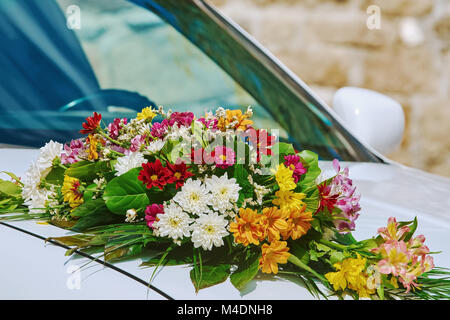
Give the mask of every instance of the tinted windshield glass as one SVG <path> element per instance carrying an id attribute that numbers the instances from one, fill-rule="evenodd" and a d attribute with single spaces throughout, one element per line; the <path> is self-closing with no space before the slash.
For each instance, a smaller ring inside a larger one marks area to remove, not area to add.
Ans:
<path id="1" fill-rule="evenodd" d="M 177 110 L 188 110 L 200 115 L 219 106 L 245 110 L 250 104 L 253 108 L 255 125 L 262 129 L 280 129 L 280 138 L 294 143 L 297 149 L 309 149 L 319 153 L 322 159 L 338 158 L 345 160 L 376 161 L 376 157 L 353 141 L 307 95 L 293 91 L 288 83 L 243 47 L 191 1 L 173 1 L 75 0 L 38 1 L 34 0 L 5 0 L 0 7 L 9 21 L 1 30 L 12 43 L 20 42 L 21 46 L 12 47 L 8 53 L 18 67 L 9 71 L 8 78 L 17 79 L 16 88 L 30 88 L 26 95 L 12 88 L 11 82 L 4 77 L 0 86 L 2 98 L 7 94 L 16 107 L 0 106 L 0 143 L 6 143 L 38 146 L 50 138 L 65 141 L 78 136 L 79 125 L 92 110 L 101 111 L 106 122 L 116 117 L 132 117 L 144 106 L 154 104 Z M 25 70 L 38 70 L 34 77 L 19 77 Z M 22 60 L 13 53 L 23 51 L 24 44 L 28 53 Z M 11 25 L 19 30 L 11 37 Z M 27 100 L 16 98 L 26 96 Z"/>

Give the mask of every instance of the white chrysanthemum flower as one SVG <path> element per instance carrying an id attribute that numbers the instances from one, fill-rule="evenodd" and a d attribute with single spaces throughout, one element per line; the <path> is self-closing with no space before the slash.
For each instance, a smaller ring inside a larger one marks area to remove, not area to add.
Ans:
<path id="1" fill-rule="evenodd" d="M 150 142 L 146 149 L 145 148 L 144 153 L 149 154 L 151 154 L 159 152 L 164 146 L 165 145 L 165 141 L 161 140 L 155 140 L 151 142 Z"/>
<path id="2" fill-rule="evenodd" d="M 126 211 L 126 217 L 125 222 L 134 222 L 137 217 L 137 213 L 135 209 L 130 209 Z"/>
<path id="3" fill-rule="evenodd" d="M 199 215 L 199 214 L 206 213 L 210 211 L 208 205 L 211 199 L 211 195 L 207 189 L 200 180 L 193 180 L 189 178 L 182 187 L 180 192 L 175 195 L 173 199 L 175 201 L 187 212 Z"/>
<path id="4" fill-rule="evenodd" d="M 59 158 L 63 150 L 63 145 L 57 142 L 55 142 L 51 140 L 47 143 L 40 149 L 40 153 L 37 161 L 37 165 L 42 174 L 42 176 L 46 176 L 48 169 L 52 166 L 53 160 L 57 157 Z"/>
<path id="5" fill-rule="evenodd" d="M 147 161 L 144 157 L 142 153 L 138 152 L 131 152 L 129 155 L 121 157 L 118 158 L 114 168 L 117 172 L 114 175 L 119 176 L 125 173 L 134 168 L 140 167 L 143 163 L 147 163 Z"/>
<path id="6" fill-rule="evenodd" d="M 45 212 L 45 208 L 50 199 L 51 198 L 55 198 L 56 196 L 57 195 L 53 192 L 45 189 L 39 189 L 38 191 L 33 194 L 30 200 L 26 203 L 28 206 L 30 213 L 41 213 Z"/>
<path id="7" fill-rule="evenodd" d="M 177 205 L 174 202 L 169 205 L 164 207 L 164 213 L 160 214 L 157 214 L 158 221 L 157 221 L 152 225 L 155 229 L 158 236 L 163 237 L 167 236 L 175 240 L 190 236 L 191 227 L 190 225 L 193 221 L 193 219 Z"/>
<path id="8" fill-rule="evenodd" d="M 201 247 L 205 250 L 211 250 L 213 246 L 219 247 L 224 245 L 223 237 L 227 236 L 229 234 L 226 229 L 228 222 L 224 217 L 216 212 L 213 212 L 208 214 L 201 214 L 192 226 L 193 231 L 191 238 L 195 248 Z"/>
<path id="9" fill-rule="evenodd" d="M 36 162 L 33 162 L 27 170 L 23 179 L 22 197 L 25 201 L 26 202 L 30 200 L 34 196 L 38 197 L 37 193 L 39 192 L 39 187 L 41 179 L 41 173 L 39 168 Z"/>
<path id="10" fill-rule="evenodd" d="M 229 179 L 226 172 L 223 176 L 219 177 L 214 175 L 210 178 L 206 179 L 205 182 L 207 188 L 211 193 L 211 204 L 215 210 L 219 211 L 220 213 L 224 213 L 229 210 L 233 209 L 233 204 L 238 200 L 241 187 L 236 183 L 236 179 L 234 178 Z"/>

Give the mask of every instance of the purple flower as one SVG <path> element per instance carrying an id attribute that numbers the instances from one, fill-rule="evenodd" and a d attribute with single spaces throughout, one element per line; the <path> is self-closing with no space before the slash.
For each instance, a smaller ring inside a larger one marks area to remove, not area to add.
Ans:
<path id="1" fill-rule="evenodd" d="M 168 120 L 166 119 L 164 119 L 161 123 L 157 122 L 152 125 L 151 134 L 153 137 L 162 139 L 165 134 L 166 134 L 168 127 Z"/>

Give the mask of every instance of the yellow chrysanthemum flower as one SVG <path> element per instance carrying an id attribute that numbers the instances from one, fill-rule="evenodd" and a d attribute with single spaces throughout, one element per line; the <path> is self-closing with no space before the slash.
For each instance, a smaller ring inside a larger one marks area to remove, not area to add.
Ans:
<path id="1" fill-rule="evenodd" d="M 272 201 L 273 204 L 279 206 L 281 210 L 282 209 L 290 210 L 291 209 L 298 209 L 298 210 L 302 208 L 304 204 L 301 200 L 305 198 L 306 195 L 303 193 L 296 193 L 290 190 L 280 190 L 275 193 L 276 198 Z"/>
<path id="2" fill-rule="evenodd" d="M 288 227 L 287 218 L 287 214 L 285 211 L 281 210 L 276 207 L 272 207 L 268 208 L 263 208 L 262 215 L 260 223 L 264 228 L 268 238 L 268 241 L 271 242 L 278 240 L 280 240 L 280 232 L 286 232 Z"/>
<path id="3" fill-rule="evenodd" d="M 71 208 L 75 208 L 82 204 L 84 201 L 82 196 L 82 192 L 79 190 L 81 185 L 80 181 L 76 178 L 65 175 L 62 188 L 61 191 L 62 192 L 64 201 L 69 203 L 69 204 Z"/>
<path id="4" fill-rule="evenodd" d="M 348 288 L 357 292 L 360 297 L 368 297 L 372 294 L 375 293 L 375 289 L 368 289 L 367 284 L 368 277 L 364 271 L 366 263 L 366 259 L 357 254 L 357 258 L 348 258 L 339 263 L 333 264 L 337 272 L 332 272 L 325 274 L 326 279 L 332 284 L 335 291 L 342 290 L 342 291 Z"/>
<path id="5" fill-rule="evenodd" d="M 140 113 L 137 114 L 137 120 L 145 120 L 152 121 L 155 116 L 157 115 L 151 107 L 145 107 L 147 108 L 143 108 Z"/>
<path id="6" fill-rule="evenodd" d="M 306 205 L 304 205 L 299 209 L 290 209 L 287 222 L 288 223 L 288 227 L 285 232 L 282 232 L 283 239 L 286 240 L 290 238 L 294 240 L 298 239 L 307 233 L 311 227 L 311 222 L 313 219 L 311 212 L 306 212 Z"/>
<path id="7" fill-rule="evenodd" d="M 263 273 L 271 273 L 278 274 L 278 264 L 286 264 L 290 255 L 289 250 L 287 246 L 287 242 L 283 241 L 275 241 L 269 244 L 263 244 L 261 248 L 262 251 L 262 255 L 259 261 L 259 268 L 261 268 Z"/>
<path id="8" fill-rule="evenodd" d="M 238 217 L 237 215 L 234 221 L 230 223 L 230 232 L 232 232 L 236 243 L 241 243 L 245 246 L 250 244 L 259 245 L 259 241 L 264 240 L 265 235 L 263 226 L 259 223 L 262 216 L 255 211 L 249 208 L 240 208 Z"/>
<path id="9" fill-rule="evenodd" d="M 280 189 L 280 190 L 284 191 L 291 190 L 295 189 L 296 185 L 294 181 L 293 175 L 293 171 L 288 168 L 283 164 L 279 164 L 275 176 L 277 183 Z"/>

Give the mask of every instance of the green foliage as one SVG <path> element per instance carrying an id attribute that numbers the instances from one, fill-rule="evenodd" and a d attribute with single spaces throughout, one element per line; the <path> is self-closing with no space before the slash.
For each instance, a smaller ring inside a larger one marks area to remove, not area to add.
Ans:
<path id="1" fill-rule="evenodd" d="M 149 199 L 147 195 L 147 189 L 142 182 L 137 179 L 140 169 L 141 168 L 134 168 L 126 173 L 113 179 L 107 184 L 103 197 L 109 210 L 114 213 L 124 215 L 128 209 L 134 209 L 139 212 L 143 212 L 149 203 Z"/>
<path id="2" fill-rule="evenodd" d="M 199 270 L 194 267 L 190 272 L 190 277 L 197 293 L 200 290 L 226 281 L 230 274 L 230 270 L 231 264 L 217 264 L 215 265 L 204 265 L 200 266 Z"/>
<path id="3" fill-rule="evenodd" d="M 71 177 L 77 178 L 84 182 L 92 182 L 96 178 L 103 173 L 111 172 L 111 168 L 109 162 L 103 161 L 94 162 L 86 161 L 80 161 L 73 164 L 66 170 L 65 174 Z"/>
<path id="4" fill-rule="evenodd" d="M 253 196 L 253 187 L 250 183 L 248 179 L 248 173 L 247 171 L 242 164 L 237 164 L 234 168 L 234 177 L 242 189 L 239 192 L 239 197 L 237 203 L 238 206 L 241 206 L 245 198 L 249 198 Z"/>
<path id="5" fill-rule="evenodd" d="M 243 290 L 248 283 L 257 275 L 259 267 L 259 261 L 261 254 L 258 252 L 252 252 L 248 251 L 241 262 L 238 264 L 238 268 L 231 274 L 230 279 L 232 284 L 239 290 Z"/>
<path id="6" fill-rule="evenodd" d="M 315 182 L 316 178 L 320 175 L 321 171 L 318 164 L 318 155 L 315 153 L 308 150 L 304 150 L 298 154 L 301 158 L 302 163 L 307 170 L 307 171 L 302 177 L 299 183 L 301 187 L 302 192 L 303 192 L 312 188 L 317 188 Z"/>

